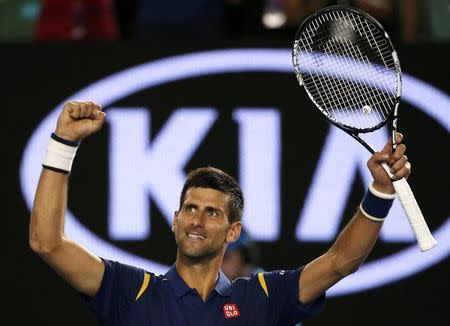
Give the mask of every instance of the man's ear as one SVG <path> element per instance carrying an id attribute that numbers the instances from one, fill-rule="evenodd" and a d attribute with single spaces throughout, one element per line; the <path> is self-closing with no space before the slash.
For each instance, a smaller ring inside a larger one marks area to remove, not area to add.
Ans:
<path id="1" fill-rule="evenodd" d="M 242 223 L 240 222 L 233 222 L 228 232 L 226 241 L 229 243 L 231 243 L 237 241 L 241 233 L 242 227 Z"/>
<path id="2" fill-rule="evenodd" d="M 178 223 L 178 217 L 179 211 L 175 211 L 174 214 L 174 216 L 172 226 L 172 232 L 175 232 L 176 226 Z"/>

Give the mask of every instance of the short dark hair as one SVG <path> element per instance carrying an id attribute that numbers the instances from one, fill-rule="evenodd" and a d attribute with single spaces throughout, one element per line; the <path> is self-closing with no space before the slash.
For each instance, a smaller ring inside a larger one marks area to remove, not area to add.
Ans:
<path id="1" fill-rule="evenodd" d="M 184 202 L 186 193 L 189 188 L 196 187 L 208 188 L 220 191 L 228 195 L 230 199 L 229 206 L 229 214 L 228 219 L 230 223 L 241 221 L 244 203 L 244 200 L 242 192 L 238 184 L 235 179 L 223 171 L 213 167 L 201 167 L 190 172 L 187 177 L 180 195 L 180 211 Z"/>

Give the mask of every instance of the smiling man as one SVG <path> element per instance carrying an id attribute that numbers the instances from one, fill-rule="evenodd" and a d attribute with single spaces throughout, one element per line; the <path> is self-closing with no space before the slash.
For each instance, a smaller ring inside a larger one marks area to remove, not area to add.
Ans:
<path id="1" fill-rule="evenodd" d="M 323 307 L 325 291 L 341 279 L 357 270 L 372 249 L 394 197 L 392 182 L 379 163 L 384 161 L 388 163 L 396 178 L 407 177 L 410 172 L 410 165 L 405 155 L 406 146 L 399 144 L 393 154 L 390 143 L 369 159 L 368 166 L 374 180 L 353 217 L 327 252 L 311 262 L 295 270 L 284 270 L 262 273 L 231 281 L 219 270 L 228 244 L 238 240 L 242 226 L 241 220 L 244 203 L 242 192 L 235 180 L 223 171 L 210 167 L 196 169 L 189 174 L 181 192 L 179 209 L 175 212 L 172 228 L 178 248 L 176 262 L 165 275 L 158 276 L 148 271 L 96 256 L 64 235 L 64 219 L 67 205 L 68 177 L 77 148 L 81 140 L 100 129 L 106 118 L 99 105 L 92 102 L 71 101 L 65 104 L 49 143 L 31 214 L 29 239 L 31 248 L 37 253 L 81 294 L 83 300 L 102 325 L 293 325 L 312 315 L 319 313 Z M 398 143 L 403 139 L 398 133 Z"/>

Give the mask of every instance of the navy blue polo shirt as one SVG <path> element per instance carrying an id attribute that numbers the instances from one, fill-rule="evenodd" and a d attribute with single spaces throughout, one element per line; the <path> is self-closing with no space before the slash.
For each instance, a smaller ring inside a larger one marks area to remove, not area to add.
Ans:
<path id="1" fill-rule="evenodd" d="M 298 281 L 302 269 L 277 271 L 253 274 L 250 278 L 240 278 L 232 282 L 221 272 L 214 288 L 205 303 L 195 289 L 190 288 L 179 275 L 174 265 L 165 275 L 158 276 L 139 268 L 104 259 L 105 265 L 105 270 L 99 291 L 94 298 L 82 297 L 100 325 L 140 325 L 175 326 L 194 325 L 198 326 L 209 325 L 219 326 L 232 325 L 293 325 L 310 316 L 317 314 L 322 310 L 325 294 L 310 304 L 301 304 L 298 299 Z"/>

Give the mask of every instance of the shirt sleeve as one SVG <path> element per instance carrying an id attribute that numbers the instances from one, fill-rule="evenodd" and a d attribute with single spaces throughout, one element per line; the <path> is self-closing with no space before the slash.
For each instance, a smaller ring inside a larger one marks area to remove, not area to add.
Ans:
<path id="1" fill-rule="evenodd" d="M 264 281 L 266 285 L 268 297 L 271 303 L 275 319 L 278 325 L 293 325 L 311 316 L 319 314 L 323 309 L 325 301 L 325 293 L 315 300 L 307 304 L 302 304 L 299 300 L 299 278 L 303 268 L 303 267 L 296 270 L 282 270 L 263 273 Z"/>
<path id="2" fill-rule="evenodd" d="M 88 308 L 95 316 L 99 324 L 114 325 L 119 319 L 120 312 L 127 308 L 127 306 L 133 302 L 144 279 L 144 274 L 148 272 L 138 268 L 117 262 L 101 258 L 105 265 L 105 269 L 99 290 L 94 297 L 89 297 L 81 294 L 81 298 Z"/>

